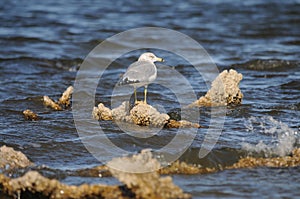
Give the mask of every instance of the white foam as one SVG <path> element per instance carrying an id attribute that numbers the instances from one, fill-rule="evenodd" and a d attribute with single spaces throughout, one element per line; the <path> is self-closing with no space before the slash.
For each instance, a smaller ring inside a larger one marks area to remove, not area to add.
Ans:
<path id="1" fill-rule="evenodd" d="M 246 130 L 255 133 L 259 133 L 264 135 L 271 136 L 271 142 L 267 143 L 261 140 L 256 144 L 252 144 L 243 142 L 242 144 L 242 149 L 252 152 L 260 153 L 264 153 L 265 157 L 272 155 L 284 156 L 290 154 L 294 148 L 299 139 L 298 132 L 288 127 L 288 125 L 280 121 L 275 120 L 274 118 L 270 116 L 264 117 L 251 117 L 245 121 L 245 127 L 248 129 Z"/>

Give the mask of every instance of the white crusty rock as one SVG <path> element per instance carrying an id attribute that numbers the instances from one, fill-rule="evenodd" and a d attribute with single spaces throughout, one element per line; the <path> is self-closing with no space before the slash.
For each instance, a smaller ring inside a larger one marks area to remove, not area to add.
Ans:
<path id="1" fill-rule="evenodd" d="M 131 110 L 130 107 L 129 102 L 123 102 L 120 106 L 111 110 L 110 109 L 106 107 L 101 103 L 96 107 L 94 107 L 93 113 L 93 117 L 98 120 L 111 120 L 132 123 L 142 126 L 148 126 L 161 127 L 165 125 L 169 121 L 170 117 L 166 114 L 158 112 L 155 108 L 150 105 L 146 104 L 142 102 L 138 102 Z"/>
<path id="2" fill-rule="evenodd" d="M 241 104 L 243 96 L 243 95 L 239 87 L 239 84 L 243 77 L 242 74 L 232 69 L 228 70 L 230 71 L 225 70 L 221 73 L 218 76 L 212 83 L 212 86 L 210 90 L 206 93 L 206 95 L 201 97 L 196 101 L 191 104 L 190 107 L 199 106 L 225 106 L 233 104 Z"/>

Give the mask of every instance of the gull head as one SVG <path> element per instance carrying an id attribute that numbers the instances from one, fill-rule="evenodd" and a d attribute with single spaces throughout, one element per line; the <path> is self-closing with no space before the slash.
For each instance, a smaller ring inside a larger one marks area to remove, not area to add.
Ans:
<path id="1" fill-rule="evenodd" d="M 156 57 L 153 53 L 147 52 L 142 54 L 141 54 L 138 60 L 139 61 L 147 61 L 153 63 L 157 61 L 162 62 L 164 61 L 163 58 Z"/>

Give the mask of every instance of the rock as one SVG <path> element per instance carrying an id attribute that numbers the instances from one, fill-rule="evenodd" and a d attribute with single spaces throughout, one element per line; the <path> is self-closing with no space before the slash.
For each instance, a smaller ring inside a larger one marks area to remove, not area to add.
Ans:
<path id="1" fill-rule="evenodd" d="M 44 105 L 58 111 L 62 110 L 62 107 L 58 104 L 52 100 L 52 99 L 47 96 L 45 96 L 43 97 Z"/>
<path id="2" fill-rule="evenodd" d="M 131 123 L 142 126 L 148 126 L 161 127 L 165 125 L 168 121 L 170 117 L 166 114 L 164 114 L 159 112 L 153 107 L 152 106 L 140 101 L 131 109 L 130 108 L 129 102 L 124 102 L 118 107 L 112 110 L 112 116 L 114 120 L 119 121 Z M 105 108 L 101 109 L 104 110 Z"/>
<path id="3" fill-rule="evenodd" d="M 147 150 L 143 150 L 140 154 L 131 157 L 115 158 L 107 164 L 110 166 L 101 166 L 102 171 L 109 169 L 109 171 L 125 185 L 118 186 L 97 184 L 93 185 L 84 184 L 79 186 L 66 185 L 55 179 L 49 179 L 43 176 L 36 171 L 28 171 L 24 176 L 13 179 L 0 174 L 0 186 L 1 194 L 4 194 L 10 197 L 23 198 L 29 198 L 33 199 L 38 198 L 67 199 L 101 198 L 113 199 L 116 198 L 135 198 L 154 199 L 159 198 L 163 199 L 176 198 L 190 198 L 190 195 L 185 193 L 177 186 L 173 184 L 171 177 L 160 177 L 157 171 L 160 167 L 159 162 L 153 158 L 151 152 Z M 95 175 L 100 173 L 95 171 Z"/>
<path id="4" fill-rule="evenodd" d="M 110 120 L 114 119 L 112 117 L 112 112 L 109 108 L 105 107 L 101 102 L 100 104 L 99 102 L 98 107 L 94 107 L 93 112 L 93 118 L 97 119 L 98 120 Z"/>
<path id="5" fill-rule="evenodd" d="M 177 160 L 177 161 L 174 162 L 166 167 L 161 168 L 158 172 L 162 175 L 179 174 L 183 174 L 185 175 L 190 174 L 188 175 L 195 174 L 204 174 L 213 173 L 217 171 L 217 169 L 215 168 L 207 168 L 209 167 L 203 168 L 198 165 L 191 165 L 184 162 L 181 162 Z"/>
<path id="6" fill-rule="evenodd" d="M 278 167 L 276 168 L 283 167 L 293 167 L 300 166 L 300 148 L 295 148 L 297 149 L 294 149 L 291 156 L 287 156 L 268 158 L 263 158 L 249 157 L 241 158 L 238 162 L 233 165 L 229 167 L 226 168 L 228 169 L 246 168 L 263 167 L 261 166 L 271 167 Z"/>
<path id="7" fill-rule="evenodd" d="M 122 187 L 115 186 L 101 185 L 90 185 L 84 184 L 79 186 L 65 185 L 54 179 L 49 179 L 41 175 L 35 171 L 29 171 L 23 176 L 15 179 L 11 179 L 4 176 L 5 175 L 0 174 L 0 186 L 5 194 L 12 197 L 21 198 L 26 198 L 37 199 L 41 198 L 62 199 L 75 199 L 94 198 L 115 199 L 130 198 L 132 193 L 129 190 L 128 192 L 124 191 Z"/>
<path id="8" fill-rule="evenodd" d="M 198 124 L 199 123 L 194 123 L 184 120 L 177 121 L 175 120 L 169 120 L 167 124 L 166 125 L 167 128 L 205 128 L 205 127 Z"/>
<path id="9" fill-rule="evenodd" d="M 169 117 L 170 119 L 169 115 L 158 112 L 155 108 L 143 102 L 140 102 L 134 106 L 131 110 L 130 113 L 131 119 L 135 124 L 143 126 L 150 126 L 161 127 L 168 123 Z"/>
<path id="10" fill-rule="evenodd" d="M 181 120 L 181 109 L 176 108 L 178 109 L 174 109 L 170 111 L 167 113 L 170 117 L 170 120 L 174 120 L 178 121 Z"/>
<path id="11" fill-rule="evenodd" d="M 133 123 L 130 117 L 130 106 L 129 102 L 122 102 L 122 103 L 119 107 L 115 108 L 112 110 L 113 120 L 118 121 L 124 122 Z"/>
<path id="12" fill-rule="evenodd" d="M 24 109 L 23 114 L 26 120 L 30 120 L 34 121 L 39 119 L 37 114 L 32 111 L 28 109 L 26 110 L 25 111 Z"/>
<path id="13" fill-rule="evenodd" d="M 30 166 L 34 165 L 33 164 L 22 152 L 16 151 L 13 148 L 5 146 L 0 147 L 0 169 L 7 169 L 24 168 Z"/>
<path id="14" fill-rule="evenodd" d="M 164 167 L 160 167 L 157 171 L 160 175 L 165 175 L 182 174 L 186 175 L 195 174 L 204 174 L 216 172 L 219 170 L 216 168 L 202 167 L 198 165 L 192 165 L 178 160 L 176 161 L 171 163 Z M 105 177 L 110 177 L 113 175 L 110 171 L 108 166 L 104 165 L 100 165 L 89 169 L 77 170 L 77 174 L 81 176 L 92 177 L 100 177 L 98 176 Z"/>
<path id="15" fill-rule="evenodd" d="M 71 106 L 71 97 L 74 89 L 73 86 L 69 86 L 64 92 L 57 102 L 53 101 L 50 97 L 46 96 L 43 97 L 44 105 L 53 109 L 57 111 L 63 110 L 63 108 L 67 108 Z"/>
<path id="16" fill-rule="evenodd" d="M 110 161 L 107 165 L 111 173 L 115 177 L 125 184 L 135 194 L 136 198 L 145 198 L 154 199 L 159 198 L 163 199 L 168 198 L 190 198 L 190 194 L 185 194 L 180 188 L 173 184 L 171 177 L 160 177 L 157 171 L 160 167 L 160 163 L 155 159 L 152 156 L 151 152 L 148 150 L 144 150 L 139 154 L 130 157 L 116 158 Z"/>
<path id="17" fill-rule="evenodd" d="M 73 86 L 69 86 L 64 92 L 61 97 L 58 101 L 58 104 L 63 105 L 65 107 L 69 107 L 71 105 L 71 101 L 70 100 L 74 89 Z"/>
<path id="18" fill-rule="evenodd" d="M 243 77 L 242 74 L 238 73 L 235 70 L 231 69 L 229 71 L 225 70 L 221 73 L 219 74 L 217 78 L 213 81 L 211 89 L 207 92 L 205 96 L 200 97 L 197 101 L 193 102 L 189 107 L 202 106 L 225 106 L 233 104 L 241 104 L 243 96 L 242 92 L 239 88 L 239 84 Z"/>

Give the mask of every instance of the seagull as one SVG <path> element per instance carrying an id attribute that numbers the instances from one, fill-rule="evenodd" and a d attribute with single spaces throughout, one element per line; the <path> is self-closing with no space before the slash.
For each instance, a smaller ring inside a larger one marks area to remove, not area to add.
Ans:
<path id="1" fill-rule="evenodd" d="M 140 87 L 144 86 L 144 103 L 147 104 L 147 90 L 148 84 L 152 83 L 156 78 L 157 76 L 157 69 L 154 63 L 155 61 L 164 62 L 163 58 L 155 57 L 157 56 L 152 53 L 148 52 L 141 54 L 137 61 L 130 65 L 125 73 L 119 82 L 119 85 L 129 85 L 133 86 L 134 90 L 135 103 L 136 105 L 137 101 L 136 89 Z"/>

